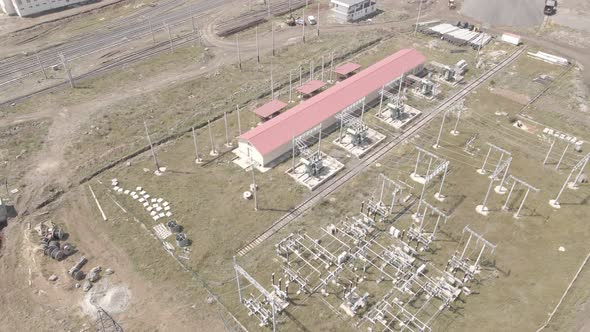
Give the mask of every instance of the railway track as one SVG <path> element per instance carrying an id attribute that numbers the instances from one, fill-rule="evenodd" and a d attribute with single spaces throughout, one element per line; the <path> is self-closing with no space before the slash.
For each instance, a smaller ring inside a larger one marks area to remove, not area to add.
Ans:
<path id="1" fill-rule="evenodd" d="M 106 61 L 99 67 L 83 74 L 73 77 L 74 82 L 95 77 L 115 68 L 134 63 L 148 58 L 154 55 L 170 51 L 170 41 L 167 40 L 150 47 Z M 0 107 L 23 101 L 38 93 L 55 91 L 65 87 L 69 87 L 69 82 L 66 80 L 60 82 L 36 91 L 0 103 Z M 191 33 L 172 39 L 173 47 L 176 48 L 198 41 L 199 37 Z"/>
<path id="2" fill-rule="evenodd" d="M 335 191 L 361 172 L 370 165 L 374 163 L 395 147 L 414 135 L 421 129 L 431 122 L 437 116 L 448 109 L 455 103 L 463 98 L 481 85 L 520 56 L 526 48 L 523 47 L 518 49 L 497 65 L 483 74 L 478 78 L 468 84 L 461 90 L 449 97 L 428 114 L 420 119 L 406 131 L 375 150 L 364 158 L 359 164 L 349 169 L 323 186 L 316 192 L 297 206 L 274 222 L 271 226 L 253 240 L 237 251 L 238 256 L 243 256 L 259 245 L 291 222 L 299 217 L 325 197 Z"/>
<path id="3" fill-rule="evenodd" d="M 59 46 L 49 48 L 36 54 L 31 54 L 24 57 L 11 57 L 0 61 L 0 89 L 8 86 L 12 83 L 41 71 L 41 66 L 48 68 L 61 63 L 59 56 L 60 53 L 64 55 L 68 61 L 74 60 L 137 40 L 144 38 L 152 34 L 165 29 L 165 24 L 171 26 L 187 21 L 194 17 L 200 18 L 208 11 L 224 4 L 228 0 L 206 0 L 191 6 L 190 9 L 183 7 L 175 1 L 171 1 L 171 5 L 157 11 L 148 17 L 147 14 L 132 17 L 124 22 L 119 22 L 100 31 L 95 33 L 83 35 Z"/>
<path id="4" fill-rule="evenodd" d="M 266 22 L 269 16 L 269 9 L 259 9 L 261 10 L 251 11 L 230 19 L 225 19 L 216 26 L 216 34 L 221 37 L 229 36 L 230 35 L 261 23 Z M 271 2 L 270 7 L 270 15 L 275 16 L 279 16 L 287 13 L 291 11 L 305 6 L 307 2 L 312 3 L 308 0 L 285 0 L 278 2 Z"/>

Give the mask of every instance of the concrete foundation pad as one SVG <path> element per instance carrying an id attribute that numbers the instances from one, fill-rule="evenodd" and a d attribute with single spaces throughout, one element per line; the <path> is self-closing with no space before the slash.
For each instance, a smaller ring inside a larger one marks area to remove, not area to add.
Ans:
<path id="1" fill-rule="evenodd" d="M 244 154 L 238 149 L 240 148 L 237 148 L 231 151 L 238 157 L 232 160 L 232 162 L 240 167 L 245 170 L 249 170 L 251 165 L 250 160 L 250 158 Z M 264 167 L 256 164 L 255 169 L 262 173 L 264 173 L 270 170 L 272 168 Z"/>
<path id="2" fill-rule="evenodd" d="M 322 169 L 318 176 L 309 176 L 306 172 L 306 166 L 300 162 L 296 164 L 294 168 L 291 168 L 285 172 L 299 183 L 307 187 L 308 189 L 313 190 L 320 186 L 344 168 L 344 165 L 334 158 L 326 154 L 321 153 L 322 157 Z"/>
<path id="3" fill-rule="evenodd" d="M 477 173 L 482 174 L 480 175 L 484 175 L 488 172 L 486 170 L 482 169 L 477 169 Z"/>
<path id="4" fill-rule="evenodd" d="M 421 184 L 424 184 L 425 182 L 425 178 L 421 176 L 411 172 L 410 177 L 412 180 Z"/>
<path id="5" fill-rule="evenodd" d="M 494 191 L 498 194 L 502 195 L 506 193 L 508 191 L 506 187 L 500 186 L 495 186 Z"/>
<path id="6" fill-rule="evenodd" d="M 461 133 L 458 131 L 452 130 L 451 129 L 450 134 L 454 136 L 457 136 Z"/>
<path id="7" fill-rule="evenodd" d="M 195 158 L 195 163 L 198 164 L 202 164 L 203 162 L 201 158 Z"/>
<path id="8" fill-rule="evenodd" d="M 443 195 L 437 192 L 437 193 L 434 194 L 434 198 L 441 202 L 442 202 L 446 199 L 445 195 Z"/>
<path id="9" fill-rule="evenodd" d="M 579 187 L 576 183 L 572 182 L 568 182 L 567 187 L 572 190 L 578 190 L 579 188 Z"/>
<path id="10" fill-rule="evenodd" d="M 421 221 L 422 215 L 419 214 L 419 213 L 415 213 L 411 215 L 411 216 L 414 221 L 415 222 L 419 223 Z"/>
<path id="11" fill-rule="evenodd" d="M 560 208 L 560 203 L 555 200 L 554 201 L 553 199 L 549 201 L 549 206 L 550 204 L 553 208 L 558 209 Z"/>
<path id="12" fill-rule="evenodd" d="M 220 154 L 215 150 L 210 151 L 210 156 L 217 156 Z"/>
<path id="13" fill-rule="evenodd" d="M 514 215 L 513 213 L 513 218 L 518 219 L 522 218 L 515 213 Z"/>
<path id="14" fill-rule="evenodd" d="M 402 113 L 402 119 L 392 119 L 392 110 L 386 107 L 382 112 L 375 115 L 378 119 L 384 122 L 392 127 L 396 130 L 401 131 L 409 124 L 423 113 L 419 110 L 407 105 L 404 105 L 404 110 Z"/>
<path id="15" fill-rule="evenodd" d="M 482 205 L 477 205 L 475 209 L 477 213 L 478 213 L 482 215 L 487 216 L 489 213 L 489 209 L 486 207 Z"/>
<path id="16" fill-rule="evenodd" d="M 387 137 L 375 130 L 368 128 L 367 131 L 367 136 L 365 142 L 359 145 L 352 144 L 352 138 L 349 134 L 341 138 L 336 138 L 333 143 L 349 152 L 358 158 L 362 157 L 368 152 L 375 147 Z"/>

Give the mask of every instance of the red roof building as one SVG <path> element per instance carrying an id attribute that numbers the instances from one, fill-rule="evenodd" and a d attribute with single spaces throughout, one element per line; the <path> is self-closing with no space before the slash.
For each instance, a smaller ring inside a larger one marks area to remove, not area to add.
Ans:
<path id="1" fill-rule="evenodd" d="M 240 156 L 251 158 L 260 165 L 267 167 L 273 164 L 284 155 L 291 152 L 292 139 L 321 124 L 325 129 L 336 123 L 336 115 L 343 110 L 352 105 L 364 102 L 368 104 L 378 99 L 380 90 L 385 86 L 391 84 L 403 75 L 415 74 L 422 70 L 426 59 L 421 53 L 413 49 L 403 49 L 380 61 L 351 77 L 331 87 L 249 131 L 241 135 L 238 139 Z"/>

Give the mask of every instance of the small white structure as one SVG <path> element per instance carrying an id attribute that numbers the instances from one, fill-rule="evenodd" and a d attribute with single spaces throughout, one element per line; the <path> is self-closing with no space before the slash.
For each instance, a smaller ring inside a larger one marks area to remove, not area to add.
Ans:
<path id="1" fill-rule="evenodd" d="M 23 17 L 32 16 L 47 11 L 69 6 L 86 1 L 88 0 L 0 0 L 0 8 L 8 15 L 16 15 Z"/>
<path id="2" fill-rule="evenodd" d="M 520 45 L 521 41 L 521 36 L 509 33 L 505 33 L 501 35 L 501 41 L 517 46 Z"/>
<path id="3" fill-rule="evenodd" d="M 338 20 L 342 22 L 352 22 L 360 20 L 375 13 L 376 9 L 376 2 L 371 0 L 331 0 L 331 7 L 333 12 Z"/>

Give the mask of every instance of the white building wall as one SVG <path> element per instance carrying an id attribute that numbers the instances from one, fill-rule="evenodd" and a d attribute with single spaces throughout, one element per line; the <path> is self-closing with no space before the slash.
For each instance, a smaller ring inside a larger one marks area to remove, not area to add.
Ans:
<path id="1" fill-rule="evenodd" d="M 17 13 L 11 0 L 0 0 L 0 7 L 4 13 L 5 13 L 8 15 L 17 15 Z"/>
<path id="2" fill-rule="evenodd" d="M 354 5 L 348 5 L 337 0 L 331 0 L 332 11 L 336 19 L 342 22 L 352 22 L 360 20 L 363 18 L 372 14 L 376 11 L 376 2 L 371 0 L 366 0 Z"/>
<path id="3" fill-rule="evenodd" d="M 50 10 L 59 8 L 83 2 L 88 0 L 12 0 L 12 3 L 18 15 L 22 17 L 30 16 Z M 9 0 L 0 0 L 1 1 L 11 1 Z"/>

